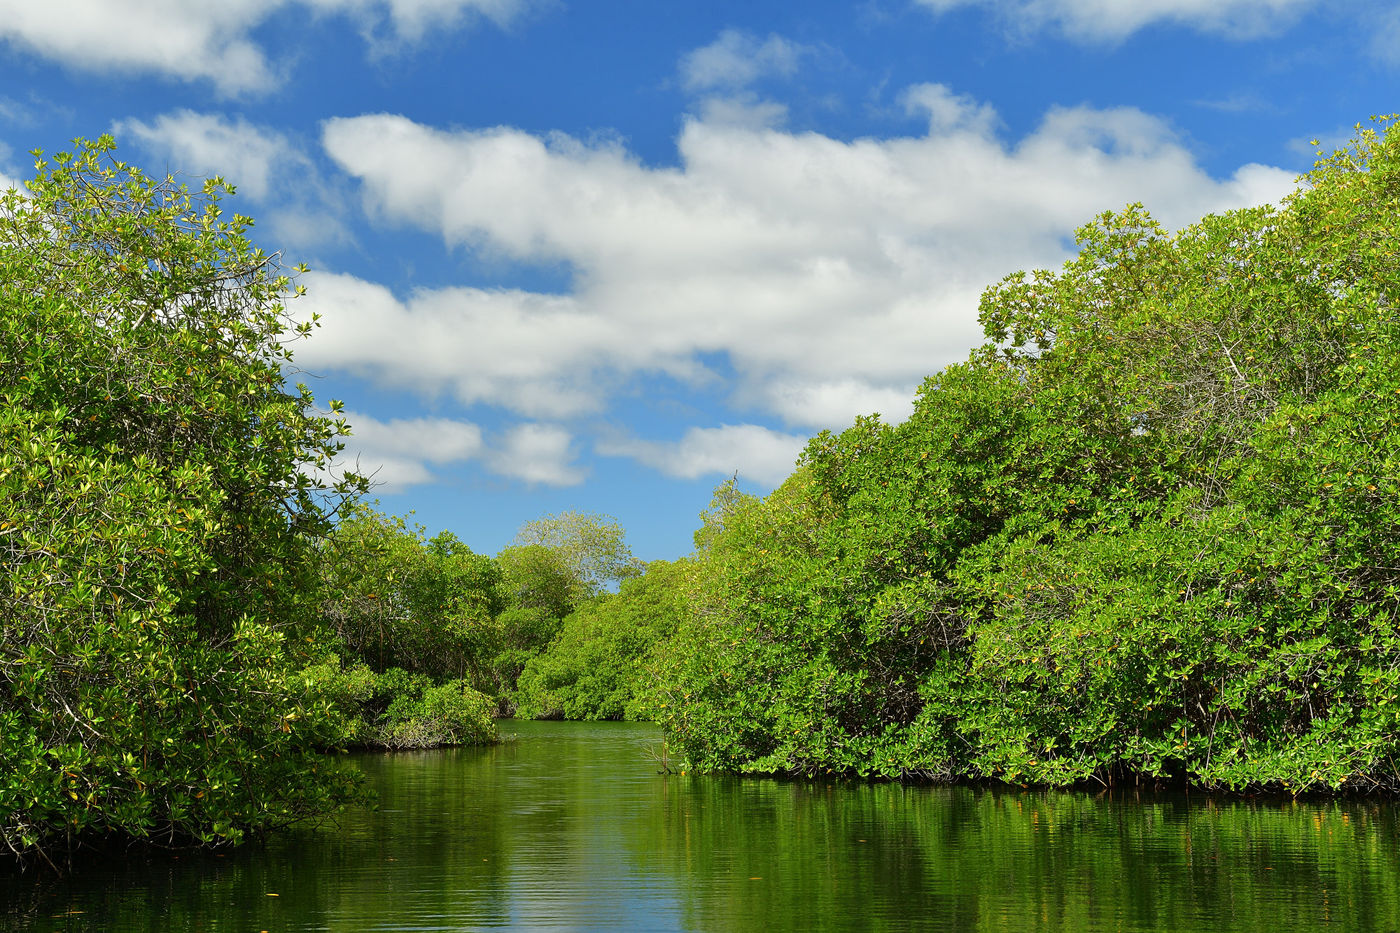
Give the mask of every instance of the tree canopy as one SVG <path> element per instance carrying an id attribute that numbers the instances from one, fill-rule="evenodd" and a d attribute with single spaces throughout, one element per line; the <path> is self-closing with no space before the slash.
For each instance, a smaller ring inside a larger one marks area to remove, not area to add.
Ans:
<path id="1" fill-rule="evenodd" d="M 0 838 L 15 851 L 112 832 L 168 840 L 228 841 L 337 806 L 348 797 L 349 779 L 318 762 L 311 750 L 323 720 L 305 705 L 293 675 L 306 649 L 295 635 L 316 613 L 314 546 L 338 507 L 363 489 L 361 478 L 323 479 L 347 426 L 335 415 L 319 415 L 305 386 L 288 387 L 292 342 L 314 327 L 285 310 L 297 287 L 278 259 L 251 244 L 248 218 L 222 215 L 218 179 L 192 191 L 172 178 L 154 179 L 112 157 L 107 138 L 46 159 L 36 153 L 37 174 L 25 190 L 0 196 Z"/>
<path id="2" fill-rule="evenodd" d="M 551 555 L 565 581 L 566 592 L 565 599 L 573 603 L 595 595 L 624 580 L 638 575 L 643 569 L 642 563 L 633 557 L 625 540 L 625 532 L 619 524 L 608 516 L 571 510 L 555 515 L 547 515 L 522 525 L 508 549 L 501 556 L 507 561 L 511 551 L 518 548 L 541 548 Z M 522 573 L 516 584 L 523 592 L 534 583 L 528 573 Z M 537 562 L 527 559 L 521 563 L 537 567 Z"/>
<path id="3" fill-rule="evenodd" d="M 1079 254 L 1058 272 L 1015 273 L 985 292 L 980 308 L 987 343 L 923 384 L 910 420 L 893 427 L 873 418 L 811 440 L 795 474 L 766 500 L 731 502 L 719 527 L 705 531 L 695 617 L 665 654 L 658 715 L 693 767 L 772 773 L 968 777 L 1061 784 L 1143 779 L 1230 788 L 1338 789 L 1400 786 L 1400 358 L 1400 130 L 1384 119 L 1315 168 L 1282 204 L 1216 214 L 1173 234 L 1137 206 L 1101 215 L 1078 232 Z"/>

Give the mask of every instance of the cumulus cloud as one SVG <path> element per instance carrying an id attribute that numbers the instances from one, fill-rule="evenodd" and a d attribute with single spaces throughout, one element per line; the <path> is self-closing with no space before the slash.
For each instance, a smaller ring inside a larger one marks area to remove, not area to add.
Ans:
<path id="1" fill-rule="evenodd" d="M 692 479 L 709 474 L 732 475 L 737 472 L 743 478 L 770 485 L 777 485 L 791 473 L 797 457 L 806 444 L 807 436 L 778 432 L 752 423 L 711 428 L 691 427 L 677 442 L 662 442 L 631 438 L 602 440 L 594 447 L 598 453 L 605 456 L 632 458 L 669 476 Z"/>
<path id="2" fill-rule="evenodd" d="M 959 131 L 965 131 L 978 136 L 989 136 L 997 127 L 999 120 L 994 108 L 988 104 L 981 104 L 969 96 L 956 94 L 945 85 L 934 83 L 921 83 L 907 88 L 900 97 L 908 113 L 927 118 L 929 135 Z"/>
<path id="3" fill-rule="evenodd" d="M 897 423 L 906 419 L 913 411 L 913 392 L 902 387 L 888 388 L 873 386 L 862 380 L 834 378 L 820 381 L 798 379 L 784 380 L 776 379 L 764 385 L 761 393 L 753 401 L 756 406 L 772 412 L 791 424 L 801 424 L 817 427 L 845 427 L 857 414 L 878 414 L 891 423 Z"/>
<path id="4" fill-rule="evenodd" d="M 384 493 L 398 492 L 410 486 L 433 482 L 436 478 L 430 468 L 479 458 L 484 448 L 481 428 L 472 423 L 440 418 L 393 419 L 385 422 L 364 414 L 346 412 L 345 417 L 351 426 L 352 436 L 345 441 L 346 448 L 336 465 L 337 469 L 352 468 L 365 475 L 371 475 Z"/>
<path id="5" fill-rule="evenodd" d="M 702 121 L 711 125 L 728 125 L 759 129 L 782 126 L 787 120 L 788 108 L 779 102 L 761 99 L 747 92 L 724 96 L 707 97 L 698 103 Z"/>
<path id="6" fill-rule="evenodd" d="M 1173 24 L 1230 37 L 1243 39 L 1278 33 L 1290 26 L 1307 10 L 1321 6 L 1321 0 L 915 0 L 939 14 L 959 7 L 978 6 L 990 8 L 1015 32 L 1034 32 L 1049 28 L 1079 40 L 1097 42 L 1121 40 L 1143 28 L 1161 23 Z"/>
<path id="7" fill-rule="evenodd" d="M 445 418 L 428 417 L 383 421 L 361 413 L 345 412 L 353 433 L 333 468 L 338 471 L 350 468 L 373 478 L 382 494 L 395 494 L 411 486 L 436 482 L 440 478 L 435 469 L 471 461 L 478 462 L 494 474 L 532 484 L 564 486 L 579 484 L 585 476 L 576 463 L 572 436 L 562 427 L 533 423 L 519 424 L 491 438 L 475 423 Z"/>
<path id="8" fill-rule="evenodd" d="M 711 44 L 694 50 L 683 57 L 680 64 L 680 73 L 683 86 L 690 91 L 739 90 L 768 75 L 790 76 L 797 71 L 802 57 L 810 52 L 806 47 L 777 35 L 771 35 L 763 40 L 743 31 L 730 29 L 725 31 Z"/>
<path id="9" fill-rule="evenodd" d="M 137 120 L 119 121 L 114 128 L 115 135 L 136 140 L 148 149 L 165 154 L 183 170 L 201 174 L 222 174 L 252 197 L 261 200 L 269 194 L 273 174 L 281 162 L 296 161 L 305 165 L 308 160 L 293 151 L 283 135 L 256 127 L 241 117 L 232 120 L 222 115 L 197 113 L 186 109 L 163 115 L 149 123 Z"/>
<path id="10" fill-rule="evenodd" d="M 309 291 L 299 309 L 321 313 L 324 323 L 314 339 L 297 348 L 297 364 L 311 368 L 338 369 L 432 397 L 445 391 L 464 404 L 493 403 L 531 417 L 566 417 L 601 410 L 605 401 L 601 387 L 607 375 L 596 370 L 609 365 L 631 369 L 643 362 L 634 356 L 628 365 L 629 335 L 617 321 L 583 312 L 574 298 L 535 294 L 521 291 L 456 288 L 418 291 L 402 302 L 387 289 L 352 276 L 313 272 L 302 278 Z"/>
<path id="11" fill-rule="evenodd" d="M 224 0 L 220 3 L 194 4 L 173 0 L 58 0 L 36 4 L 23 0 L 0 0 L 0 36 L 37 54 L 85 70 L 154 72 L 187 79 L 208 79 L 223 93 L 263 90 L 275 82 L 275 72 L 261 50 L 250 39 L 247 32 L 280 5 L 276 0 Z"/>
<path id="12" fill-rule="evenodd" d="M 350 239 L 343 217 L 343 202 L 309 157 L 283 133 L 237 118 L 182 109 L 145 121 L 131 119 L 115 123 L 113 133 L 122 141 L 132 141 L 179 171 L 201 176 L 219 175 L 237 186 L 240 194 L 266 206 L 259 212 L 260 230 L 265 224 L 276 241 L 285 245 L 305 246 Z"/>
<path id="13" fill-rule="evenodd" d="M 322 139 L 331 158 L 361 182 L 365 206 L 374 216 L 436 232 L 451 246 L 493 250 L 524 261 L 567 262 L 576 274 L 566 295 L 448 287 L 397 297 L 379 285 L 344 274 L 309 279 L 312 304 L 324 317 L 322 333 L 298 357 L 329 368 L 348 368 L 387 383 L 554 419 L 603 408 L 611 392 L 641 372 L 700 386 L 717 378 L 705 361 L 723 357 L 730 405 L 774 414 L 795 428 L 845 427 L 855 415 L 878 410 L 897 421 L 921 378 L 965 354 L 980 338 L 975 311 L 981 289 L 1013 269 L 1057 265 L 1066 258 L 1069 232 L 1101 210 L 1141 200 L 1171 226 L 1183 225 L 1206 213 L 1276 199 L 1293 188 L 1291 173 L 1251 164 L 1224 178 L 1211 178 L 1163 121 L 1134 109 L 1055 108 L 1024 139 L 1005 141 L 992 108 L 934 84 L 907 91 L 906 103 L 927 119 L 927 130 L 905 137 L 843 141 L 815 134 L 690 117 L 678 137 L 679 167 L 647 167 L 619 145 L 499 128 L 445 132 L 388 113 L 328 121 Z"/>
<path id="14" fill-rule="evenodd" d="M 0 38 L 41 56 L 81 70 L 153 73 L 184 80 L 209 80 L 222 95 L 265 91 L 279 82 L 278 70 L 250 35 L 277 10 L 299 4 L 322 14 L 351 15 L 369 36 L 387 27 L 397 39 L 415 40 L 432 27 L 451 27 L 475 15 L 504 25 L 530 4 L 531 0 L 220 0 L 216 2 L 189 2 L 185 0 L 49 0 L 40 4 L 24 0 L 0 0 Z"/>
<path id="15" fill-rule="evenodd" d="M 572 435 L 562 427 L 535 423 L 520 424 L 506 432 L 499 446 L 490 452 L 487 459 L 487 468 L 498 474 L 531 483 L 552 486 L 568 486 L 580 484 L 587 476 L 575 462 L 576 456 Z"/>

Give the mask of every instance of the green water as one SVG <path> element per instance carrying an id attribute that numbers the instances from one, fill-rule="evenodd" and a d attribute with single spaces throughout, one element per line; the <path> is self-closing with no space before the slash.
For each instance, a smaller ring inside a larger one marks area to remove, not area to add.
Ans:
<path id="1" fill-rule="evenodd" d="M 0 876 L 0 924 L 35 930 L 367 931 L 372 930 L 683 930 L 718 931 L 899 930 L 1400 930 L 1400 823 L 1395 802 L 1214 801 L 1204 798 L 996 791 L 721 779 L 658 774 L 659 733 L 646 725 L 503 723 L 519 739 L 499 747 L 353 757 L 380 793 L 381 808 L 225 855 L 131 856 L 89 865 L 69 880 Z"/>

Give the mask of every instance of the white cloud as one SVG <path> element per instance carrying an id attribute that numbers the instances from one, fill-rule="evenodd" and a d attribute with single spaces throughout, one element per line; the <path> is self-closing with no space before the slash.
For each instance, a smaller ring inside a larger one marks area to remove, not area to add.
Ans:
<path id="1" fill-rule="evenodd" d="M 1293 188 L 1292 173 L 1252 164 L 1223 179 L 1210 178 L 1164 122 L 1134 109 L 1061 108 L 1050 111 L 1035 131 L 1012 143 L 997 137 L 993 110 L 934 84 L 908 90 L 905 101 L 930 116 L 927 132 L 902 138 L 845 140 L 691 117 L 679 136 L 680 167 L 648 168 L 614 142 L 591 144 L 560 135 L 542 138 L 510 128 L 446 132 L 388 114 L 328 121 L 322 141 L 331 157 L 361 182 L 367 210 L 390 221 L 438 232 L 449 245 L 492 250 L 526 261 L 568 262 L 577 275 L 564 296 L 458 288 L 420 291 L 401 299 L 375 284 L 346 275 L 307 279 L 325 327 L 298 355 L 326 368 L 345 368 L 427 394 L 450 391 L 463 401 L 496 403 L 531 417 L 557 418 L 602 408 L 620 383 L 644 371 L 700 384 L 714 376 L 703 363 L 719 353 L 734 370 L 730 403 L 776 414 L 792 426 L 840 428 L 872 408 L 899 419 L 921 378 L 965 354 L 981 338 L 975 312 L 981 290 L 1011 270 L 1062 263 L 1070 231 L 1102 210 L 1140 200 L 1173 227 L 1209 212 L 1276 199 Z"/>
<path id="2" fill-rule="evenodd" d="M 881 388 L 857 379 L 834 379 L 816 382 L 798 379 L 788 381 L 776 380 L 764 385 L 762 394 L 753 400 L 753 404 L 778 415 L 789 423 L 817 426 L 842 427 L 850 423 L 854 415 L 878 413 L 887 421 L 894 423 L 903 421 L 913 412 L 914 393 L 901 388 Z"/>
<path id="3" fill-rule="evenodd" d="M 488 20 L 499 26 L 507 26 L 531 6 L 531 0 L 300 0 L 307 5 L 322 12 L 348 14 L 359 21 L 368 34 L 380 32 L 387 25 L 398 39 L 419 40 L 428 30 L 455 27 L 474 17 Z"/>
<path id="4" fill-rule="evenodd" d="M 220 175 L 236 186 L 240 194 L 264 205 L 258 212 L 260 232 L 265 228 L 277 244 L 305 246 L 350 239 L 343 217 L 343 200 L 326 181 L 312 160 L 283 133 L 251 123 L 242 117 L 233 118 L 183 109 L 159 116 L 149 122 L 133 119 L 116 122 L 112 132 L 122 142 L 131 140 L 168 164 L 171 170 L 198 176 Z"/>
<path id="5" fill-rule="evenodd" d="M 85 71 L 154 73 L 184 80 L 209 80 L 222 95 L 264 91 L 280 82 L 278 71 L 250 35 L 278 9 L 294 5 L 308 6 L 319 13 L 351 15 L 369 35 L 387 25 L 398 40 L 417 40 L 431 28 L 453 27 L 474 14 L 504 25 L 533 0 L 220 0 L 211 3 L 181 0 L 0 0 L 0 36 L 36 54 Z"/>
<path id="6" fill-rule="evenodd" d="M 280 4 L 277 0 L 222 0 L 218 3 L 188 3 L 181 0 L 54 0 L 40 4 L 23 0 L 0 0 L 0 35 L 41 55 L 86 70 L 150 71 L 188 79 L 210 79 L 222 93 L 265 89 L 275 81 L 274 70 L 259 48 L 248 37 L 249 30 Z"/>
<path id="7" fill-rule="evenodd" d="M 739 92 L 731 95 L 709 97 L 699 102 L 701 120 L 707 124 L 736 126 L 752 129 L 777 128 L 787 121 L 788 110 L 786 106 L 774 101 L 761 99 L 748 92 Z"/>
<path id="8" fill-rule="evenodd" d="M 999 121 L 994 108 L 989 104 L 980 104 L 969 96 L 956 94 L 945 85 L 933 83 L 915 84 L 906 89 L 901 96 L 905 109 L 912 115 L 924 115 L 928 121 L 928 131 L 930 135 L 964 131 L 980 137 L 988 136 L 997 128 Z"/>
<path id="9" fill-rule="evenodd" d="M 150 150 L 167 155 L 177 170 L 204 175 L 221 174 L 253 198 L 261 200 L 269 194 L 272 176 L 279 164 L 291 161 L 307 164 L 305 156 L 295 153 L 282 134 L 260 129 L 240 117 L 232 120 L 222 115 L 197 113 L 186 109 L 159 116 L 151 123 L 135 120 L 119 121 L 114 127 L 114 134 L 122 138 L 133 138 Z"/>
<path id="10" fill-rule="evenodd" d="M 679 441 L 671 443 L 634 439 L 615 439 L 600 441 L 595 449 L 604 456 L 629 457 L 673 477 L 692 479 L 709 474 L 731 475 L 737 472 L 743 478 L 775 486 L 791 473 L 798 455 L 806 445 L 806 436 L 778 432 L 758 425 L 744 424 L 711 428 L 691 427 Z"/>
<path id="11" fill-rule="evenodd" d="M 1120 40 L 1143 28 L 1160 23 L 1173 24 L 1236 38 L 1250 38 L 1278 33 L 1290 26 L 1307 10 L 1321 5 L 1321 0 L 915 0 L 938 13 L 966 6 L 988 6 L 1015 32 L 1031 33 L 1050 27 L 1074 39 L 1099 42 Z"/>
<path id="12" fill-rule="evenodd" d="M 736 90 L 746 87 L 761 77 L 769 75 L 790 76 L 797 71 L 801 58 L 811 50 L 775 34 L 764 40 L 742 31 L 730 29 L 723 31 L 715 42 L 688 53 L 681 59 L 680 72 L 683 86 L 691 91 Z"/>
<path id="13" fill-rule="evenodd" d="M 347 413 L 345 417 L 351 425 L 355 437 L 363 448 L 379 451 L 412 451 L 417 458 L 435 464 L 442 464 L 470 459 L 479 455 L 483 449 L 482 431 L 477 425 L 449 419 L 435 418 L 393 419 L 385 423 L 364 414 Z"/>
<path id="14" fill-rule="evenodd" d="M 22 192 L 26 190 L 22 182 L 18 178 L 7 174 L 6 169 L 12 169 L 11 158 L 13 151 L 5 141 L 0 140 L 0 195 L 12 188 Z"/>
<path id="15" fill-rule="evenodd" d="M 516 426 L 506 433 L 500 444 L 488 454 L 487 465 L 493 472 L 530 483 L 554 486 L 568 486 L 580 484 L 585 478 L 585 472 L 574 463 L 575 453 L 572 435 L 559 426 L 528 423 Z"/>
<path id="16" fill-rule="evenodd" d="M 409 486 L 433 482 L 435 477 L 429 465 L 439 466 L 475 459 L 482 455 L 484 448 L 482 431 L 476 424 L 440 418 L 395 419 L 385 422 L 366 415 L 347 412 L 344 416 L 351 426 L 352 434 L 345 442 L 347 447 L 336 465 L 340 468 L 353 467 L 362 474 L 371 475 L 384 493 L 398 492 Z"/>
<path id="17" fill-rule="evenodd" d="M 373 478 L 381 494 L 394 494 L 410 486 L 439 481 L 434 469 L 475 460 L 492 473 L 531 484 L 558 486 L 576 485 L 585 477 L 576 463 L 572 436 L 562 427 L 533 423 L 519 424 L 490 439 L 477 424 L 452 419 L 426 417 L 383 421 L 361 413 L 345 412 L 352 433 L 334 467 L 336 473 L 349 467 Z"/>
<path id="18" fill-rule="evenodd" d="M 8 166 L 11 153 L 10 147 L 0 140 L 0 194 L 12 188 L 23 191 L 24 189 L 22 183 L 16 179 L 9 177 L 2 169 Z"/>
<path id="19" fill-rule="evenodd" d="M 633 371 L 644 362 L 628 354 L 629 336 L 616 321 L 583 312 L 573 298 L 533 294 L 521 291 L 460 288 L 421 291 L 402 302 L 384 288 L 351 276 L 312 272 L 303 278 L 309 293 L 297 310 L 321 313 L 324 322 L 314 338 L 297 347 L 297 364 L 314 369 L 339 369 L 429 396 L 448 391 L 464 404 L 492 403 L 529 416 L 564 417 L 601 410 L 604 403 L 599 366 Z"/>

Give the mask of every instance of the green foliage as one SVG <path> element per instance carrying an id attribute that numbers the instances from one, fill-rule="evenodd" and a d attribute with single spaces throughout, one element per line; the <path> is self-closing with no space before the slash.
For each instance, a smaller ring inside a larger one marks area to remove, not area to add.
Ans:
<path id="1" fill-rule="evenodd" d="M 519 592 L 518 604 L 536 605 L 542 594 L 555 594 L 562 576 L 568 588 L 561 601 L 570 606 L 605 591 L 606 587 L 641 574 L 643 564 L 633 557 L 625 541 L 625 532 L 617 522 L 609 517 L 585 512 L 569 511 L 528 522 L 520 528 L 511 546 L 500 557 L 508 565 L 507 580 L 513 590 Z M 522 548 L 526 556 L 518 560 L 512 559 Z M 549 561 L 540 560 L 543 554 L 551 555 Z"/>
<path id="2" fill-rule="evenodd" d="M 612 520 L 589 514 L 569 513 L 528 523 L 495 560 L 475 554 L 448 532 L 427 540 L 422 529 L 361 506 L 342 519 L 320 551 L 324 600 L 321 613 L 345 656 L 381 673 L 398 668 L 424 675 L 432 681 L 463 680 L 478 692 L 494 697 L 501 712 L 512 712 L 517 681 L 522 671 L 559 635 L 568 615 L 593 600 L 607 599 L 606 586 L 637 575 L 641 566 L 628 552 L 622 529 Z"/>
<path id="3" fill-rule="evenodd" d="M 545 617 L 557 620 L 568 614 L 580 601 L 588 596 L 562 554 L 555 549 L 541 544 L 513 545 L 503 549 L 497 557 L 502 573 L 502 586 L 509 608 L 537 612 Z"/>
<path id="4" fill-rule="evenodd" d="M 641 574 L 644 564 L 631 556 L 622 527 L 606 516 L 570 511 L 523 524 L 512 544 L 501 551 L 497 558 L 501 570 L 505 609 L 498 618 L 499 648 L 493 663 L 497 691 L 504 712 L 512 712 L 516 682 L 527 665 L 559 634 L 567 616 L 581 606 L 607 593 L 606 588 Z"/>
<path id="5" fill-rule="evenodd" d="M 702 532 L 696 617 L 669 646 L 658 715 L 693 767 L 761 772 L 986 777 L 1057 784 L 1142 778 L 1235 789 L 1397 787 L 1400 582 L 1400 230 L 1400 133 L 1385 121 L 1315 169 L 1284 205 L 1227 213 L 1170 235 L 1137 206 L 1103 215 L 1079 232 L 1080 254 L 1058 273 L 1014 274 L 985 293 L 980 311 L 989 341 L 966 361 L 926 380 L 909 421 L 893 427 L 865 418 L 841 434 L 814 437 L 795 476 L 762 502 L 728 499 Z"/>
<path id="6" fill-rule="evenodd" d="M 514 712 L 513 696 L 518 679 L 529 662 L 543 651 L 559 632 L 564 622 L 564 617 L 544 607 L 518 606 L 504 611 L 497 620 L 500 639 L 492 663 L 497 691 L 504 712 Z"/>
<path id="7" fill-rule="evenodd" d="M 363 488 L 355 475 L 330 485 L 316 478 L 338 450 L 343 421 L 316 416 L 308 390 L 283 386 L 288 341 L 309 332 L 314 322 L 295 322 L 283 308 L 294 287 L 275 259 L 250 244 L 247 218 L 222 219 L 217 180 L 196 193 L 109 159 L 106 139 L 38 163 L 27 193 L 0 197 L 0 630 L 0 838 L 18 854 L 100 833 L 219 844 L 332 809 L 348 798 L 351 781 L 311 752 L 331 727 L 324 710 L 307 703 L 292 672 L 303 663 L 299 633 L 314 609 L 313 544 L 334 508 Z"/>
<path id="8" fill-rule="evenodd" d="M 493 655 L 499 650 L 500 570 L 493 559 L 476 554 L 448 532 L 426 540 L 422 527 L 410 527 L 403 518 L 390 517 L 361 506 L 352 511 L 331 533 L 320 552 L 323 594 L 322 614 L 347 656 L 361 660 L 378 672 L 395 667 L 424 674 L 436 680 L 467 679 L 477 689 L 494 693 Z"/>
<path id="9" fill-rule="evenodd" d="M 393 667 L 379 674 L 361 662 L 344 668 L 338 657 L 333 656 L 303 672 L 308 692 L 322 700 L 333 711 L 337 728 L 333 735 L 332 747 L 364 747 L 397 749 L 434 747 L 444 745 L 485 744 L 496 741 L 495 701 L 460 679 L 435 684 L 429 676 Z"/>
<path id="10" fill-rule="evenodd" d="M 650 706 L 694 768 L 810 774 L 844 771 L 902 776 L 943 776 L 949 767 L 940 742 L 928 741 L 933 729 L 923 709 L 920 674 L 938 675 L 942 619 L 915 617 L 904 604 L 915 594 L 897 589 L 879 601 L 868 578 L 848 571 L 825 548 L 846 547 L 849 558 L 861 559 L 830 524 L 812 466 L 804 467 L 766 499 L 741 502 L 726 515 L 724 528 L 701 558 L 693 619 L 657 654 L 659 683 Z M 881 434 L 867 421 L 853 431 Z"/>
<path id="11" fill-rule="evenodd" d="M 645 698 L 649 682 L 648 664 L 656 647 L 672 636 L 689 611 L 688 590 L 690 568 L 687 563 L 652 562 L 643 576 L 624 581 L 617 594 L 599 596 L 565 618 L 559 633 L 545 652 L 529 659 L 519 678 L 516 699 L 517 715 L 528 718 L 560 718 L 572 720 L 613 720 L 646 718 Z"/>

